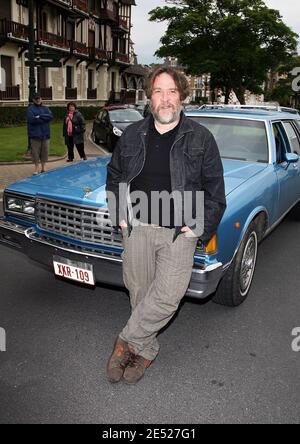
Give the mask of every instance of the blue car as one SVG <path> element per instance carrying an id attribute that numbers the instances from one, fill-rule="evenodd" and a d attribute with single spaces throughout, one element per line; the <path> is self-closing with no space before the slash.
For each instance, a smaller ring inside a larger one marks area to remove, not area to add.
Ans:
<path id="1" fill-rule="evenodd" d="M 200 243 L 195 252 L 193 274 L 186 294 L 196 298 L 205 298 L 211 294 L 214 301 L 229 306 L 237 306 L 245 300 L 250 290 L 256 263 L 258 244 L 283 218 L 292 209 L 295 217 L 300 219 L 300 115 L 277 111 L 242 109 L 205 109 L 185 112 L 188 117 L 205 126 L 212 132 L 218 144 L 223 163 L 227 201 L 227 208 L 217 232 L 204 250 Z M 105 196 L 106 168 L 110 159 L 110 155 L 57 169 L 41 175 L 28 178 L 6 187 L 4 195 L 4 216 L 0 221 L 0 242 L 17 248 L 32 259 L 51 268 L 57 276 L 90 285 L 105 283 L 122 286 L 122 241 L 120 232 L 114 230 L 110 222 Z"/>

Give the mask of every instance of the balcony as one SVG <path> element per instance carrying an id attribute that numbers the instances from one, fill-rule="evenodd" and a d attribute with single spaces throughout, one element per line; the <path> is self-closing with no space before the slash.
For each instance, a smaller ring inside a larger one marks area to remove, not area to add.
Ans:
<path id="1" fill-rule="evenodd" d="M 65 87 L 65 99 L 68 100 L 77 100 L 77 88 L 71 88 Z"/>
<path id="2" fill-rule="evenodd" d="M 109 58 L 108 57 L 107 51 L 103 50 L 99 48 L 91 47 L 89 47 L 89 58 L 92 60 L 101 61 L 101 60 L 105 61 Z"/>
<path id="3" fill-rule="evenodd" d="M 129 55 L 120 53 L 119 52 L 115 52 L 115 61 L 118 62 L 126 64 L 130 64 Z"/>
<path id="4" fill-rule="evenodd" d="M 70 8 L 72 5 L 72 0 L 47 0 L 54 4 L 58 6 L 65 8 L 63 9 Z"/>
<path id="5" fill-rule="evenodd" d="M 9 86 L 3 91 L 0 90 L 0 99 L 1 101 L 14 100 L 19 101 L 20 99 L 20 89 L 19 85 L 15 85 L 17 86 Z"/>
<path id="6" fill-rule="evenodd" d="M 71 52 L 76 55 L 84 56 L 85 57 L 89 57 L 89 48 L 83 43 L 75 41 L 69 41 L 71 49 Z"/>
<path id="7" fill-rule="evenodd" d="M 121 98 L 121 103 L 124 104 L 135 104 L 136 102 L 136 90 L 121 90 L 120 96 Z"/>
<path id="8" fill-rule="evenodd" d="M 12 21 L 8 20 L 4 18 L 0 20 L 0 36 L 2 40 L 16 40 L 20 41 L 28 42 L 29 36 L 28 26 Z"/>
<path id="9" fill-rule="evenodd" d="M 39 89 L 41 96 L 42 99 L 45 100 L 52 100 L 53 96 L 52 89 L 52 87 L 44 87 Z"/>
<path id="10" fill-rule="evenodd" d="M 115 33 L 128 33 L 129 31 L 129 25 L 126 18 L 124 17 L 118 17 L 116 22 L 114 24 L 113 22 L 112 28 Z"/>
<path id="11" fill-rule="evenodd" d="M 37 39 L 39 44 L 58 48 L 67 51 L 71 50 L 70 49 L 70 44 L 68 40 L 65 37 L 59 36 L 56 34 L 54 34 L 40 30 L 38 32 L 38 37 Z"/>
<path id="12" fill-rule="evenodd" d="M 118 19 L 116 11 L 101 8 L 99 17 L 101 22 L 108 22 L 115 23 L 119 20 Z"/>
<path id="13" fill-rule="evenodd" d="M 96 100 L 97 98 L 97 89 L 89 89 L 88 87 L 87 92 L 87 99 L 90 100 Z"/>
<path id="14" fill-rule="evenodd" d="M 118 63 L 130 65 L 129 55 L 113 51 L 108 51 L 108 61 L 111 63 Z"/>
<path id="15" fill-rule="evenodd" d="M 81 13 L 86 16 L 89 16 L 88 0 L 73 0 L 73 10 L 75 10 L 79 13 Z"/>

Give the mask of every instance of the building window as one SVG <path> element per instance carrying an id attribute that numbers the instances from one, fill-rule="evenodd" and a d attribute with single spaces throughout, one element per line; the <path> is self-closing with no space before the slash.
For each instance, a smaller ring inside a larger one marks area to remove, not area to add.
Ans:
<path id="1" fill-rule="evenodd" d="M 88 89 L 92 90 L 93 88 L 94 90 L 94 71 L 91 69 L 89 69 L 88 72 Z"/>
<path id="2" fill-rule="evenodd" d="M 12 57 L 5 56 L 1 56 L 1 69 L 2 67 L 1 74 L 1 80 L 2 86 L 5 90 L 6 87 L 12 86 L 12 61 Z"/>
<path id="3" fill-rule="evenodd" d="M 113 72 L 111 74 L 111 91 L 115 91 L 116 89 L 116 74 L 117 73 Z"/>
<path id="4" fill-rule="evenodd" d="M 66 34 L 67 40 L 75 40 L 75 24 L 72 22 L 67 22 L 66 27 Z"/>
<path id="5" fill-rule="evenodd" d="M 73 77 L 74 79 L 73 72 L 73 67 L 71 66 L 67 66 L 66 69 L 66 84 L 67 88 L 73 88 Z"/>

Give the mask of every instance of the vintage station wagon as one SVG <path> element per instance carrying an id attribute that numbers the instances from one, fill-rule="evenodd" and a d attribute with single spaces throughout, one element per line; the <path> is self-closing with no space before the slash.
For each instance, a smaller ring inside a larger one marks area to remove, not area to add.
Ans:
<path id="1" fill-rule="evenodd" d="M 300 115 L 279 111 L 240 109 L 206 109 L 185 112 L 191 119 L 207 127 L 213 134 L 218 144 L 224 168 L 227 208 L 217 232 L 205 249 L 199 244 L 195 252 L 193 271 L 187 294 L 196 298 L 205 298 L 211 294 L 215 302 L 235 307 L 245 300 L 249 292 L 256 263 L 258 244 L 284 217 L 293 208 L 294 217 L 300 219 Z M 110 223 L 105 194 L 106 167 L 110 159 L 108 155 L 84 162 L 60 168 L 41 175 L 22 180 L 7 187 L 4 193 L 4 217 L 0 219 L 0 241 L 18 249 L 34 260 L 50 267 L 59 276 L 91 285 L 106 283 L 122 286 L 122 241 L 120 232 L 115 232 Z"/>

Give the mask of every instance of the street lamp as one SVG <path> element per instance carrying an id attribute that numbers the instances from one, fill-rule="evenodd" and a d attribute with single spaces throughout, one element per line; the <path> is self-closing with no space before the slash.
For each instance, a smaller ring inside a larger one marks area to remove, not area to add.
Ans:
<path id="1" fill-rule="evenodd" d="M 33 0 L 28 0 L 28 4 L 29 26 L 29 49 L 28 53 L 29 71 L 29 102 L 32 102 L 33 97 L 36 91 L 35 72 L 35 38 L 34 19 L 33 15 L 34 13 L 34 9 Z"/>

